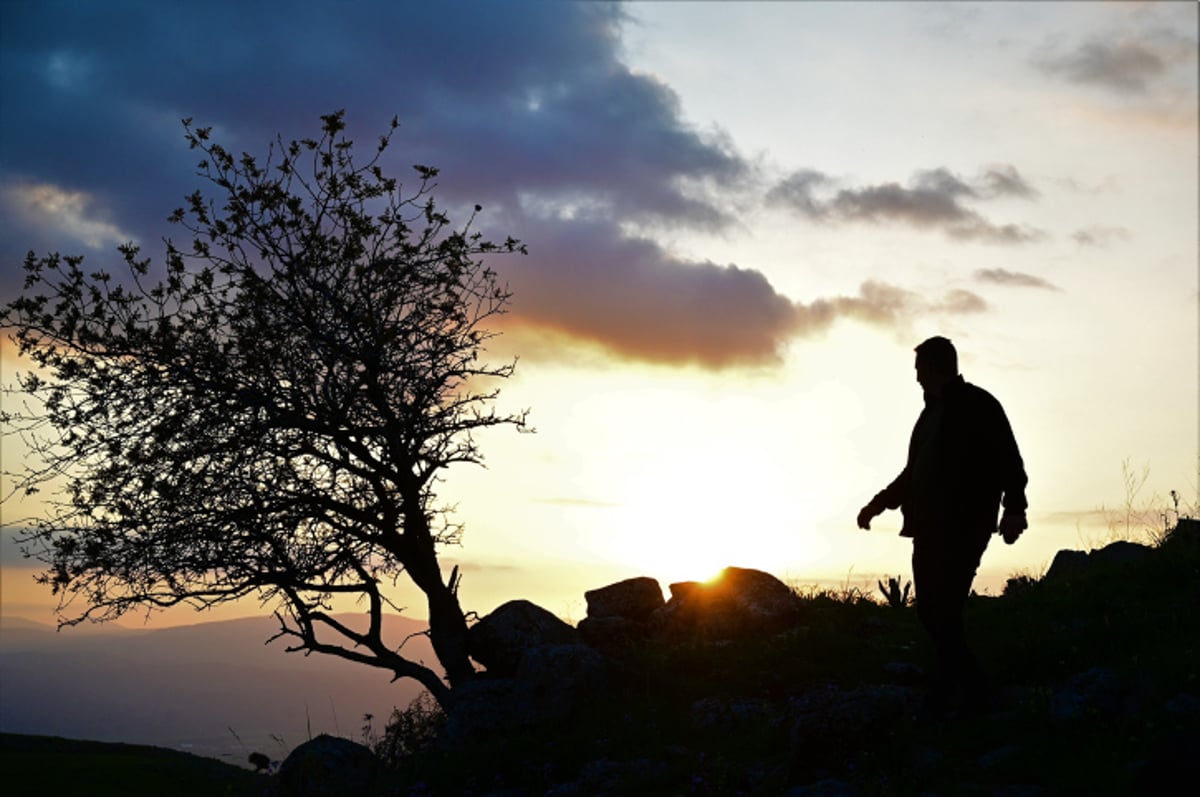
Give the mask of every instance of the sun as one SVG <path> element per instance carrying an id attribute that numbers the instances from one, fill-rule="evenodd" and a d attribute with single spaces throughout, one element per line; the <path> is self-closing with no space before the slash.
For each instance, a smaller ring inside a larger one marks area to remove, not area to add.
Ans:
<path id="1" fill-rule="evenodd" d="M 825 536 L 818 531 L 810 506 L 792 490 L 785 490 L 771 478 L 755 472 L 730 473 L 725 452 L 709 448 L 675 460 L 652 482 L 645 482 L 628 489 L 614 516 L 613 532 L 605 541 L 605 556 L 664 583 L 708 580 L 729 566 L 753 568 L 775 573 L 800 572 L 821 560 L 828 552 Z"/>

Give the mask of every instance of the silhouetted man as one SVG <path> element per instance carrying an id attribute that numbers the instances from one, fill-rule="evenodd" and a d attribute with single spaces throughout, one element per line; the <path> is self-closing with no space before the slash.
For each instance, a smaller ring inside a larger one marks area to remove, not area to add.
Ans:
<path id="1" fill-rule="evenodd" d="M 921 712 L 925 719 L 940 719 L 957 710 L 968 714 L 984 711 L 990 701 L 986 681 L 966 642 L 963 625 L 963 610 L 979 563 L 992 534 L 999 532 L 1010 545 L 1027 529 L 1024 467 L 1011 427 L 1000 403 L 988 392 L 963 380 L 958 371 L 957 352 L 949 339 L 934 336 L 916 347 L 916 379 L 924 390 L 925 404 L 913 430 L 904 470 L 859 512 L 858 526 L 868 530 L 871 519 L 888 509 L 900 508 L 904 516 L 901 535 L 913 538 L 913 572 L 918 616 L 935 643 L 937 660 L 933 681 Z M 1005 509 L 997 526 L 1001 503 Z"/>

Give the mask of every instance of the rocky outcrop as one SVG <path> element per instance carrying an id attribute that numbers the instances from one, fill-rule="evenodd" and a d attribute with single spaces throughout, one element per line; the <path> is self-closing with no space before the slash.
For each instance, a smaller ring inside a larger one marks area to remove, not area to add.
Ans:
<path id="1" fill-rule="evenodd" d="M 577 626 L 581 636 L 591 645 L 602 650 L 612 650 L 634 641 L 649 640 L 664 642 L 733 640 L 778 632 L 794 625 L 802 613 L 802 602 L 789 587 L 771 574 L 752 569 L 729 567 L 707 582 L 680 582 L 669 585 L 670 600 L 664 602 L 658 581 L 647 577 L 629 579 L 587 592 L 588 616 Z"/>

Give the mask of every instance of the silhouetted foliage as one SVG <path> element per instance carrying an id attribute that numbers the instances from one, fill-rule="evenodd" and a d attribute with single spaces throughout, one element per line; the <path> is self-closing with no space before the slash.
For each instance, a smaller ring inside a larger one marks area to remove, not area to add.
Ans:
<path id="1" fill-rule="evenodd" d="M 882 580 L 877 581 L 877 585 L 888 605 L 894 608 L 903 608 L 909 605 L 912 584 L 909 580 L 901 589 L 901 577 L 889 577 L 886 586 Z"/>
<path id="2" fill-rule="evenodd" d="M 472 676 L 456 571 L 444 578 L 435 553 L 440 544 L 458 542 L 461 530 L 434 496 L 439 473 L 454 462 L 480 463 L 474 431 L 504 425 L 525 428 L 526 413 L 498 414 L 493 379 L 509 377 L 515 362 L 493 365 L 481 360 L 488 320 L 503 312 L 511 295 L 479 257 L 525 250 L 517 240 L 494 244 L 466 225 L 456 227 L 431 198 L 436 168 L 416 166 L 416 186 L 409 192 L 378 165 L 398 123 L 394 120 L 365 165 L 355 164 L 341 111 L 324 116 L 320 140 L 275 141 L 263 162 L 248 154 L 237 156 L 212 140 L 210 130 L 184 121 L 187 142 L 203 154 L 198 173 L 217 189 L 218 200 L 196 192 L 169 218 L 191 234 L 189 248 L 166 241 L 165 279 L 151 283 L 151 263 L 133 243 L 120 247 L 128 279 L 84 270 L 82 256 L 27 255 L 25 295 L 5 306 L 1 320 L 38 369 L 18 378 L 32 402 L 3 421 L 28 439 L 34 454 L 17 484 L 28 493 L 53 485 L 56 498 L 46 516 L 33 519 L 22 540 L 26 553 L 48 566 L 40 578 L 59 595 L 62 623 L 113 619 L 136 607 L 210 606 L 251 596 L 274 608 L 289 649 L 329 653 L 416 679 L 441 700 L 449 694 L 439 674 L 385 644 L 381 633 L 387 586 L 405 573 L 427 596 L 431 641 L 452 687 Z M 365 629 L 349 628 L 329 614 L 331 599 L 338 595 L 364 598 L 370 620 Z"/>
<path id="3" fill-rule="evenodd" d="M 394 766 L 432 747 L 445 723 L 447 717 L 428 692 L 421 692 L 405 709 L 395 708 L 384 729 L 383 736 L 372 745 L 374 752 L 386 764 Z"/>

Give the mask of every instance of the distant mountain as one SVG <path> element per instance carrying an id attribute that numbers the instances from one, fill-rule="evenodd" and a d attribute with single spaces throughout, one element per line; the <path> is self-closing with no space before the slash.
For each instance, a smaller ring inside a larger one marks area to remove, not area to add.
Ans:
<path id="1" fill-rule="evenodd" d="M 251 618 L 153 630 L 112 629 L 111 633 L 83 633 L 7 616 L 0 627 L 0 731 L 157 745 L 242 762 L 252 749 L 279 758 L 299 742 L 323 732 L 356 738 L 360 735 L 364 714 L 372 713 L 375 730 L 381 730 L 393 707 L 405 707 L 421 690 L 411 679 L 391 683 L 389 673 L 327 656 L 285 652 L 286 640 L 263 644 L 279 628 L 273 618 Z M 425 628 L 424 623 L 392 615 L 385 622 L 385 637 L 393 646 Z M 427 637 L 413 637 L 403 648 L 410 658 L 437 665 Z M 342 621 L 359 625 L 363 618 L 343 614 Z"/>

